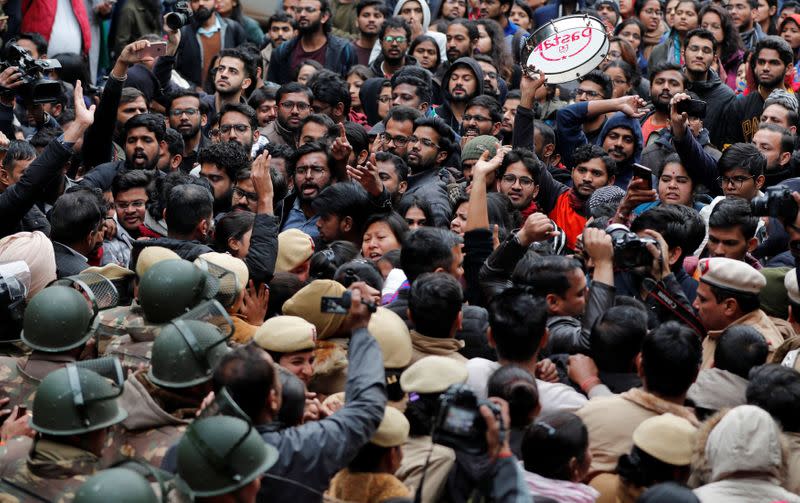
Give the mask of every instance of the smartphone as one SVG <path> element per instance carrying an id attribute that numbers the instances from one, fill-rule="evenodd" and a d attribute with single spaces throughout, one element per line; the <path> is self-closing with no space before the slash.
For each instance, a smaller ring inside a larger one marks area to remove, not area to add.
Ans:
<path id="1" fill-rule="evenodd" d="M 18 407 L 17 414 L 17 418 L 19 418 L 25 416 L 27 413 L 27 407 L 22 405 L 19 405 Z"/>
<path id="2" fill-rule="evenodd" d="M 348 313 L 351 302 L 350 299 L 349 290 L 343 297 L 337 297 L 323 296 L 321 299 L 321 304 L 320 308 L 321 312 L 326 313 L 344 315 Z"/>
<path id="3" fill-rule="evenodd" d="M 645 181 L 648 190 L 652 190 L 652 178 L 653 174 L 651 169 L 638 163 L 633 163 L 633 177 L 641 179 Z"/>
<path id="4" fill-rule="evenodd" d="M 692 117 L 705 118 L 707 110 L 707 105 L 705 101 L 692 99 L 690 100 L 685 100 L 678 103 L 677 102 L 676 109 L 679 113 L 687 113 L 688 116 Z"/>
<path id="5" fill-rule="evenodd" d="M 149 57 L 157 58 L 165 55 L 166 51 L 166 47 L 167 43 L 165 41 L 161 41 L 157 42 L 151 42 L 149 46 L 137 52 L 140 58 Z"/>

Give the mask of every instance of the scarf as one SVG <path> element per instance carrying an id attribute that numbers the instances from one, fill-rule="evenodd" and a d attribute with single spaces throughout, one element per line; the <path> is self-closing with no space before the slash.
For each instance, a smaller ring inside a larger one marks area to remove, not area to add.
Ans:
<path id="1" fill-rule="evenodd" d="M 655 412 L 660 415 L 668 412 L 688 420 L 696 427 L 701 424 L 696 417 L 692 409 L 666 401 L 640 388 L 633 388 L 621 394 L 621 397 L 644 408 Z"/>
<path id="2" fill-rule="evenodd" d="M 464 341 L 451 338 L 442 338 L 428 337 L 420 334 L 415 330 L 411 330 L 411 339 L 413 348 L 422 353 L 434 355 L 446 356 L 457 352 L 464 347 Z"/>
<path id="3" fill-rule="evenodd" d="M 586 217 L 585 213 L 586 205 L 587 200 L 582 198 L 578 194 L 574 188 L 569 191 L 568 196 L 568 201 L 571 209 L 580 215 Z"/>

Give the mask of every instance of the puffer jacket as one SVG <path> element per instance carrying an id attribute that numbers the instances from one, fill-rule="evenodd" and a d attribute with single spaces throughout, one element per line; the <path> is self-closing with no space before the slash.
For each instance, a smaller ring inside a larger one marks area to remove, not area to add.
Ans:
<path id="1" fill-rule="evenodd" d="M 790 503 L 800 503 L 800 496 L 789 492 L 780 486 L 786 475 L 786 452 L 783 445 L 779 428 L 769 413 L 756 406 L 744 405 L 730 410 L 712 429 L 705 444 L 703 463 L 709 475 L 708 483 L 694 490 L 695 495 L 704 503 L 745 503 L 782 501 Z"/>

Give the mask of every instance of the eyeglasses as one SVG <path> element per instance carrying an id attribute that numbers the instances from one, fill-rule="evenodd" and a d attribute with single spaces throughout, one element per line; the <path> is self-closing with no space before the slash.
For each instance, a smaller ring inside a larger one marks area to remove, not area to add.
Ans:
<path id="1" fill-rule="evenodd" d="M 146 204 L 146 200 L 136 200 L 128 203 L 124 202 L 116 203 L 114 205 L 117 209 L 126 210 L 130 207 L 136 209 L 140 209 L 144 208 Z"/>
<path id="2" fill-rule="evenodd" d="M 296 166 L 294 170 L 296 174 L 303 176 L 307 176 L 308 174 L 319 175 L 324 174 L 327 169 L 326 167 L 315 165 L 309 166 Z"/>
<path id="3" fill-rule="evenodd" d="M 184 109 L 173 109 L 170 111 L 170 115 L 174 117 L 179 117 L 185 113 L 188 116 L 193 116 L 195 115 L 200 111 L 196 108 L 188 108 Z"/>
<path id="4" fill-rule="evenodd" d="M 405 36 L 385 36 L 383 40 L 387 43 L 392 43 L 396 41 L 399 45 L 407 41 Z"/>
<path id="5" fill-rule="evenodd" d="M 514 185 L 518 180 L 521 187 L 529 187 L 533 185 L 534 181 L 532 178 L 523 176 L 522 177 L 518 177 L 512 174 L 505 174 L 502 178 L 502 182 L 506 183 L 510 185 Z"/>
<path id="6" fill-rule="evenodd" d="M 377 100 L 381 103 L 387 103 L 391 101 L 393 97 L 389 96 L 380 96 Z"/>
<path id="7" fill-rule="evenodd" d="M 386 133 L 381 133 L 380 137 L 383 143 L 387 144 L 392 142 L 398 147 L 403 147 L 410 142 L 410 138 L 403 136 L 393 136 Z"/>
<path id="8" fill-rule="evenodd" d="M 721 176 L 715 179 L 720 187 L 724 187 L 732 184 L 735 189 L 740 189 L 745 181 L 752 179 L 755 180 L 755 176 L 739 176 L 729 177 Z"/>
<path id="9" fill-rule="evenodd" d="M 243 190 L 237 187 L 233 187 L 233 194 L 235 198 L 245 198 L 251 202 L 258 202 L 258 194 L 256 193 Z"/>
<path id="10" fill-rule="evenodd" d="M 292 7 L 292 11 L 296 14 L 300 14 L 305 11 L 306 13 L 311 14 L 312 14 L 318 11 L 319 9 L 315 7 L 307 6 L 305 7 Z"/>
<path id="11" fill-rule="evenodd" d="M 222 134 L 227 134 L 233 129 L 239 133 L 243 133 L 249 130 L 250 126 L 246 124 L 234 124 L 232 125 L 222 125 L 218 128 Z"/>
<path id="12" fill-rule="evenodd" d="M 577 88 L 575 92 L 575 98 L 585 95 L 590 98 L 596 98 L 601 96 L 601 93 L 591 90 Z"/>
<path id="13" fill-rule="evenodd" d="M 421 138 L 414 136 L 408 138 L 408 144 L 415 144 L 420 143 L 424 146 L 428 148 L 441 148 L 436 144 L 430 140 L 426 138 Z"/>
<path id="14" fill-rule="evenodd" d="M 304 112 L 309 110 L 310 106 L 308 103 L 298 102 L 285 101 L 278 104 L 282 109 L 289 112 L 296 107 L 299 112 Z"/>
<path id="15" fill-rule="evenodd" d="M 477 115 L 464 115 L 463 118 L 463 122 L 469 122 L 473 120 L 477 122 L 487 122 L 491 120 L 491 119 L 483 116 Z"/>

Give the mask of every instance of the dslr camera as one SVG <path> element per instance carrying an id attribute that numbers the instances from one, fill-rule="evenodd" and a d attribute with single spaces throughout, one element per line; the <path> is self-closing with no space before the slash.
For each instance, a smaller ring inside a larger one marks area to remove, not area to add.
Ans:
<path id="1" fill-rule="evenodd" d="M 193 13 L 188 1 L 175 1 L 172 7 L 172 11 L 165 15 L 165 22 L 170 29 L 176 31 L 180 29 L 184 26 L 190 23 Z"/>
<path id="2" fill-rule="evenodd" d="M 464 384 L 455 384 L 439 397 L 440 404 L 438 416 L 436 417 L 432 436 L 433 442 L 470 454 L 479 455 L 487 452 L 486 434 L 487 426 L 479 410 L 480 405 L 486 405 L 492 412 L 500 425 L 501 435 L 505 435 L 505 426 L 502 422 L 501 410 L 499 406 L 487 400 L 479 400 L 470 387 Z"/>
<path id="3" fill-rule="evenodd" d="M 771 187 L 765 188 L 763 196 L 755 197 L 751 202 L 751 208 L 754 216 L 769 216 L 783 221 L 794 222 L 798 212 L 798 206 L 791 194 L 791 190 L 783 184 Z"/>
<path id="4" fill-rule="evenodd" d="M 5 49 L 6 59 L 0 63 L 0 72 L 11 66 L 16 66 L 22 75 L 22 85 L 15 89 L 1 89 L 0 93 L 5 97 L 19 95 L 27 104 L 53 103 L 62 93 L 61 82 L 45 79 L 42 73 L 55 69 L 61 69 L 60 61 L 53 59 L 34 59 L 27 50 L 11 42 Z"/>
<path id="5" fill-rule="evenodd" d="M 654 238 L 648 237 L 641 237 L 631 231 L 625 226 L 621 224 L 612 224 L 606 228 L 606 232 L 611 236 L 614 254 L 614 264 L 615 268 L 621 271 L 629 271 L 638 268 L 646 267 L 649 268 L 653 262 L 653 256 L 647 248 L 647 244 L 654 244 L 658 247 L 658 242 Z"/>

